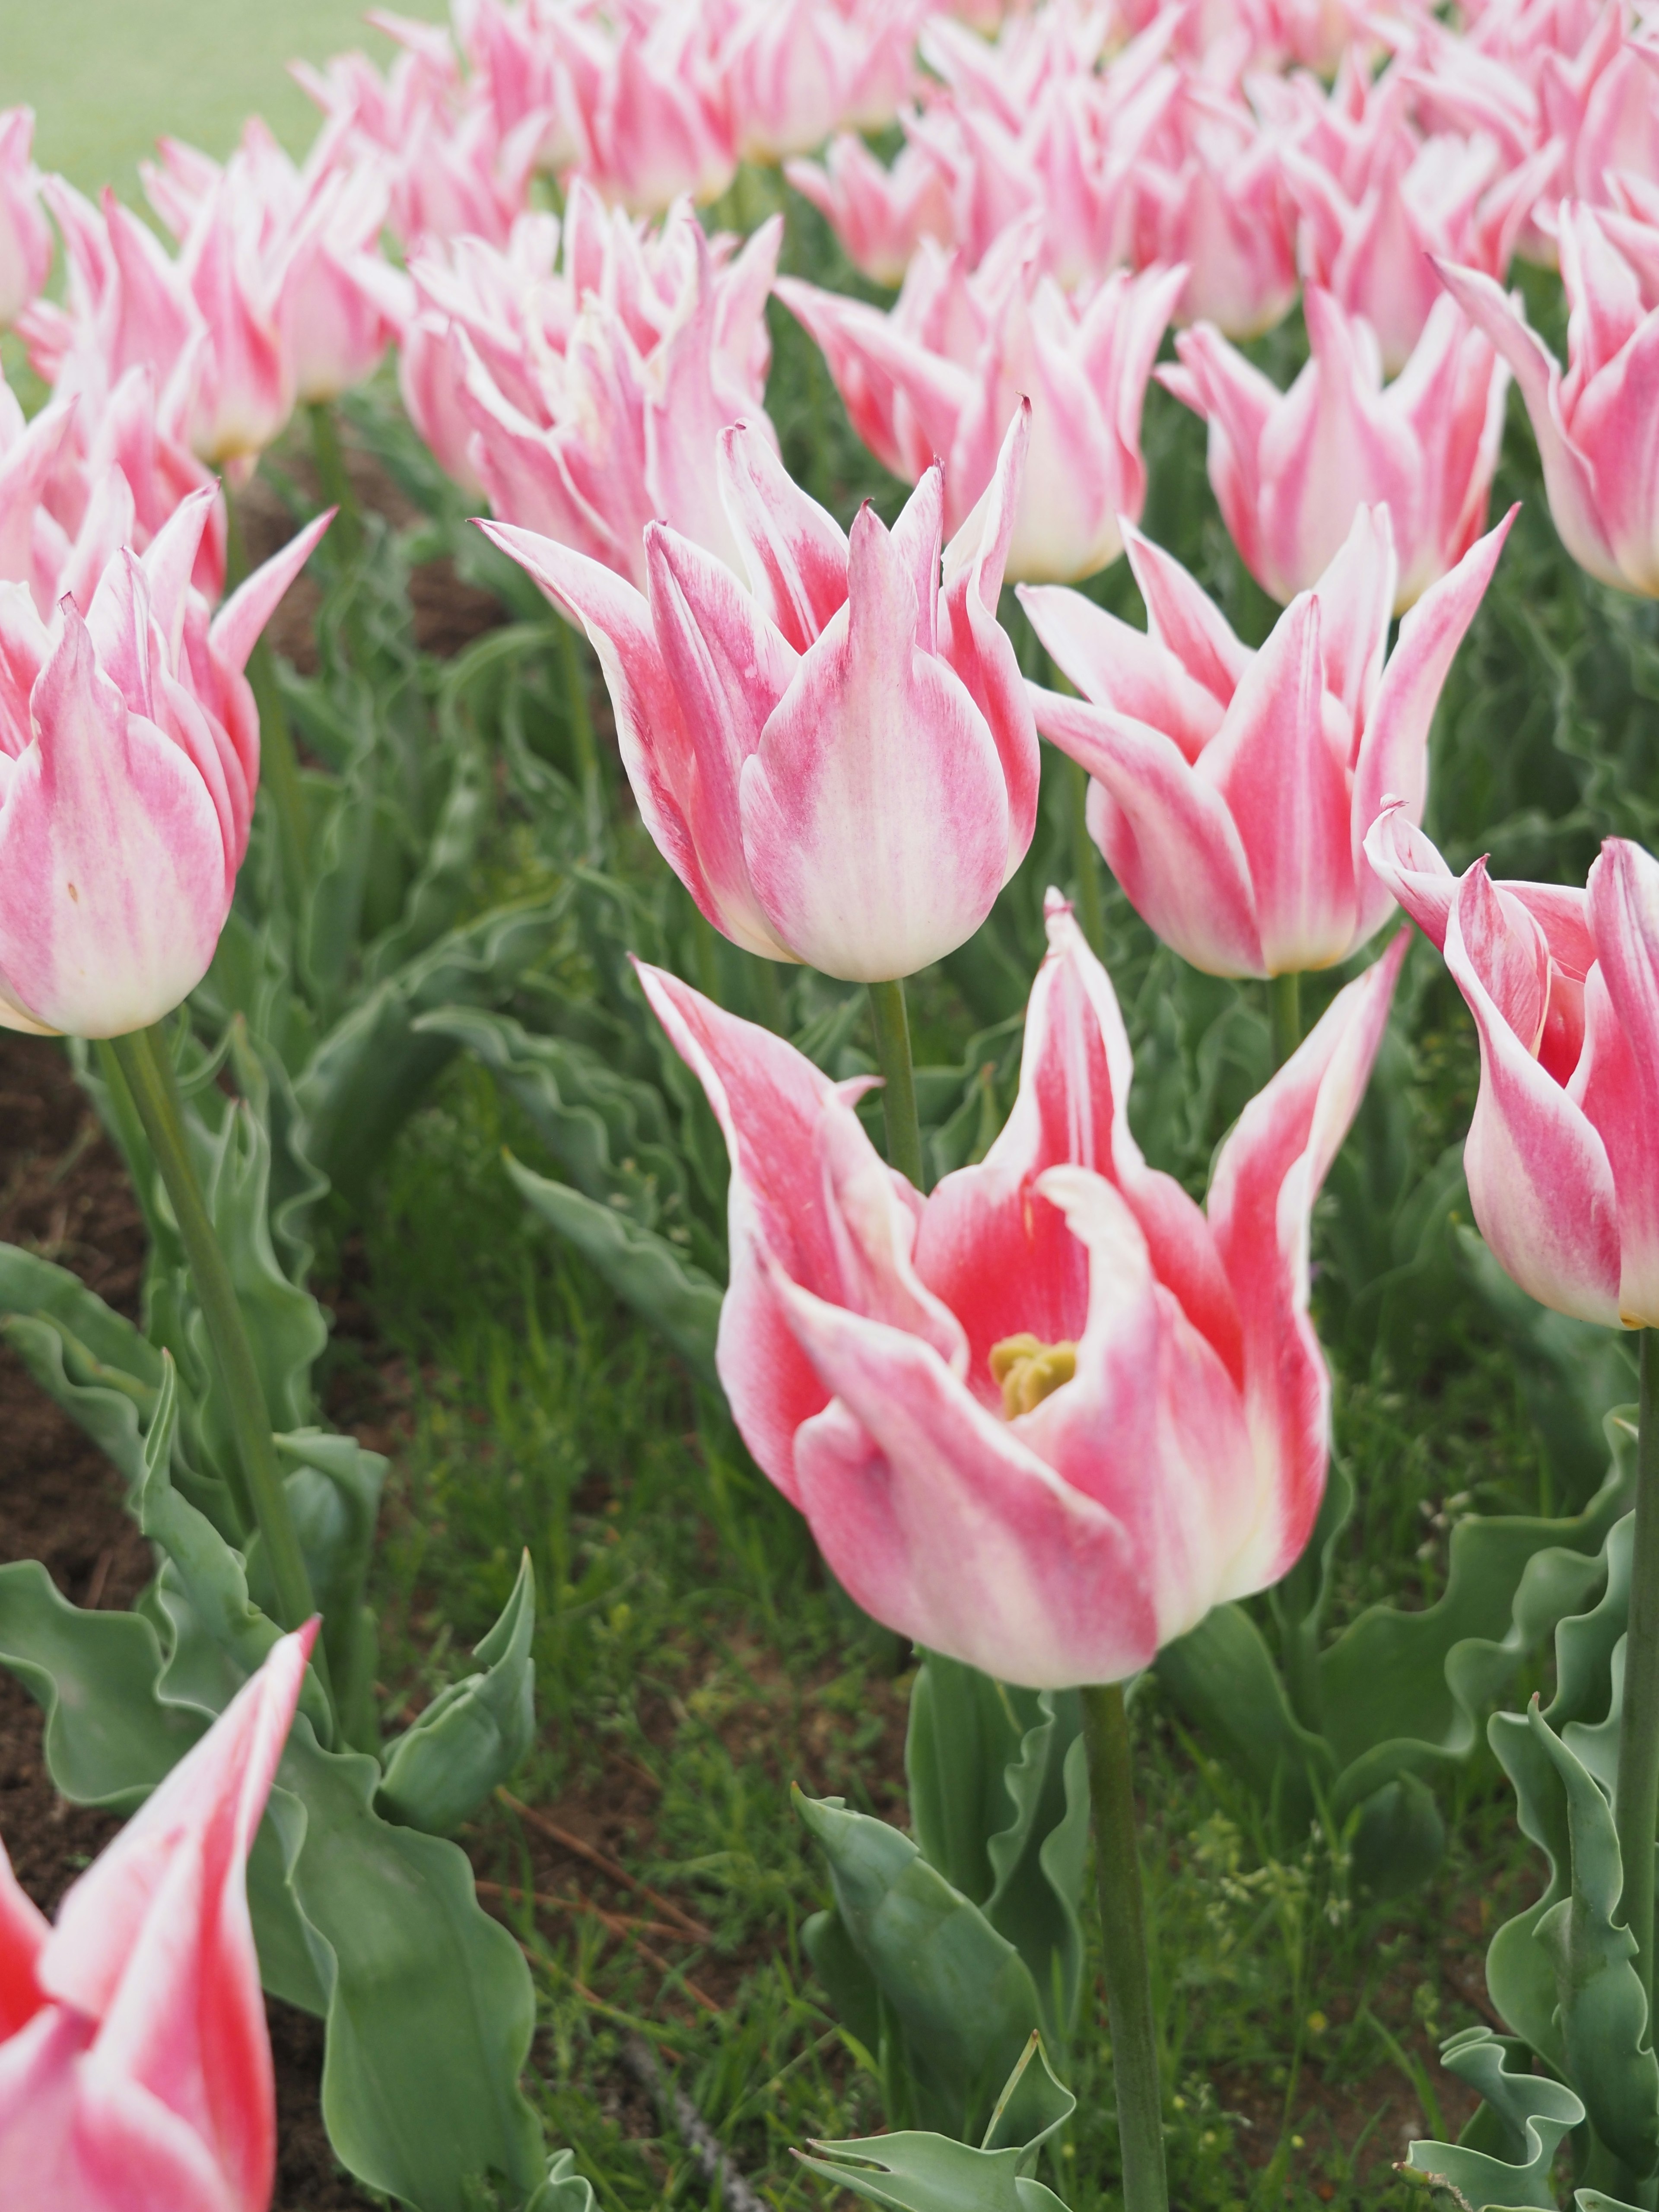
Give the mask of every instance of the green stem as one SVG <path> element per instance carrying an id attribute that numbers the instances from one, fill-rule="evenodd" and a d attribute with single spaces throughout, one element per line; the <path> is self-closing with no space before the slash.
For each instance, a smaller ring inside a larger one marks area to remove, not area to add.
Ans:
<path id="1" fill-rule="evenodd" d="M 1095 1822 L 1097 1876 L 1113 2063 L 1119 2122 L 1124 2212 L 1168 2212 L 1169 2203 L 1145 1910 L 1136 1837 L 1133 1772 L 1127 1714 L 1121 1683 L 1083 1687 L 1079 1692 Z"/>
<path id="2" fill-rule="evenodd" d="M 1650 2039 L 1652 2029 L 1656 1832 L 1659 1830 L 1659 1344 L 1652 1328 L 1641 1332 L 1639 1424 L 1634 1535 L 1614 1819 L 1623 1867 L 1623 1917 L 1637 1946 L 1634 1965 L 1648 2002 Z"/>
<path id="3" fill-rule="evenodd" d="M 270 793 L 277 823 L 283 875 L 296 924 L 308 880 L 308 837 L 304 796 L 298 761 L 269 646 L 262 635 L 253 645 L 245 672 L 254 697 L 259 721 L 262 782 Z M 227 483 L 222 486 L 227 514 L 227 593 L 234 589 L 251 571 L 237 501 Z"/>
<path id="4" fill-rule="evenodd" d="M 577 644 L 576 631 L 570 623 L 561 618 L 557 622 L 562 678 L 578 772 L 586 788 L 597 787 L 599 771 L 598 750 L 587 702 L 586 688 Z"/>
<path id="5" fill-rule="evenodd" d="M 291 1631 L 312 1617 L 316 1608 L 275 1450 L 267 1406 L 232 1278 L 190 1159 L 170 1053 L 164 1033 L 157 1027 L 113 1038 L 110 1043 L 172 1204 L 216 1364 L 226 1389 L 242 1482 L 237 1505 L 261 1532 L 275 1589 L 279 1625 Z"/>
<path id="6" fill-rule="evenodd" d="M 902 980 L 870 983 L 868 988 L 876 1034 L 878 1060 L 884 1082 L 884 1098 L 889 1164 L 908 1177 L 919 1191 L 925 1188 L 921 1144 L 907 1011 Z"/>
<path id="7" fill-rule="evenodd" d="M 1299 972 L 1291 972 L 1270 977 L 1267 987 L 1273 1068 L 1277 1071 L 1293 1055 L 1302 1042 Z"/>
<path id="8" fill-rule="evenodd" d="M 1087 943 L 1097 957 L 1104 957 L 1104 916 L 1097 854 L 1086 825 L 1087 773 L 1079 762 L 1066 758 L 1073 854 L 1073 869 L 1077 888 L 1077 917 Z"/>
<path id="9" fill-rule="evenodd" d="M 335 408 L 331 402 L 322 401 L 307 404 L 313 455 L 325 503 L 337 509 L 331 533 L 336 554 L 348 562 L 359 548 L 362 533 L 361 509 L 345 465 Z"/>

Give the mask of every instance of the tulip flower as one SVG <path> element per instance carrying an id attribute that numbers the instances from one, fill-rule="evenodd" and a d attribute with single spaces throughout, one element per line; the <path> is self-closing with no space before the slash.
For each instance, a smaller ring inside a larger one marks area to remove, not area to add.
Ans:
<path id="1" fill-rule="evenodd" d="M 1263 1588 L 1284 1574 L 1308 1541 L 1327 1475 L 1330 1382 L 1308 1316 L 1310 1216 L 1316 1195 L 1359 1102 L 1385 1024 L 1405 939 L 1337 999 L 1292 1059 L 1246 1109 L 1217 1158 L 1206 1211 L 1142 1158 L 1128 1125 L 1131 1050 L 1109 981 L 1058 895 L 1049 894 L 1048 948 L 1028 1012 L 1018 1098 L 984 1162 L 947 1176 L 926 1200 L 890 1172 L 866 1139 L 853 1099 L 781 1039 L 722 1012 L 672 975 L 641 966 L 643 988 L 672 1042 L 702 1084 L 729 1146 L 731 1279 L 720 1322 L 716 1364 L 739 1429 L 763 1471 L 806 1517 L 828 1565 L 858 1604 L 895 1631 L 1012 1684 L 1048 1687 L 1121 1681 L 1221 1602 Z"/>
<path id="2" fill-rule="evenodd" d="M 1285 604 L 1323 574 L 1362 507 L 1384 503 L 1390 513 L 1397 562 L 1395 611 L 1404 611 L 1462 557 L 1483 528 L 1501 441 L 1508 376 L 1490 341 L 1443 298 L 1429 319 L 1407 368 L 1385 389 L 1379 350 L 1371 327 L 1316 286 L 1304 297 L 1312 356 L 1287 392 L 1281 392 L 1210 326 L 1200 325 L 1176 337 L 1179 363 L 1155 372 L 1166 388 L 1208 422 L 1208 477 L 1230 533 L 1247 568 L 1269 595 Z"/>
<path id="3" fill-rule="evenodd" d="M 672 0 L 651 19 L 626 20 L 614 35 L 596 21 L 579 19 L 574 11 L 548 11 L 544 32 L 565 76 L 578 155 L 575 169 L 607 200 L 642 214 L 662 213 L 684 193 L 702 203 L 718 198 L 736 173 L 737 155 L 702 10 L 694 0 Z"/>
<path id="4" fill-rule="evenodd" d="M 937 455 L 944 457 L 946 529 L 961 527 L 991 481 L 1004 434 L 1022 398 L 1031 403 L 1030 450 L 1006 559 L 1010 574 L 1030 580 L 1075 580 L 1109 565 L 1121 550 L 1121 520 L 1139 519 L 1147 483 L 1139 437 L 1146 387 L 1163 333 L 1187 278 L 1184 268 L 1118 273 L 1071 299 L 1042 270 L 1041 240 L 1035 226 L 1009 231 L 994 255 L 971 276 L 924 246 L 891 316 L 793 279 L 780 279 L 775 290 L 820 344 L 855 426 L 884 464 L 914 482 Z"/>
<path id="5" fill-rule="evenodd" d="M 1131 902 L 1157 934 L 1198 969 L 1223 975 L 1269 977 L 1328 967 L 1351 957 L 1383 924 L 1389 906 L 1360 848 L 1386 792 L 1406 793 L 1416 820 L 1427 794 L 1427 737 L 1440 687 L 1489 580 L 1513 515 L 1479 542 L 1407 617 L 1384 667 L 1395 571 L 1387 509 L 1361 507 L 1340 552 L 1313 590 L 1297 596 L 1256 654 L 1242 646 L 1215 605 L 1173 558 L 1131 532 L 1127 554 L 1149 614 L 1145 635 L 1065 589 L 1021 590 L 1031 624 L 1081 699 L 1031 689 L 1038 729 L 1089 771 L 1088 828 Z"/>
<path id="6" fill-rule="evenodd" d="M 33 125 L 33 110 L 22 107 L 0 111 L 0 328 L 10 326 L 41 291 L 50 270 L 52 251 L 51 232 L 40 204 L 40 180 L 31 159 Z"/>
<path id="7" fill-rule="evenodd" d="M 715 482 L 718 433 L 743 416 L 769 435 L 761 403 L 770 348 L 763 315 L 781 236 L 781 219 L 771 219 L 723 266 L 729 240 L 713 246 L 684 201 L 651 240 L 624 214 L 608 216 L 579 179 L 568 203 L 563 275 L 532 279 L 518 302 L 504 298 L 522 264 L 504 266 L 477 241 L 462 242 L 447 270 L 422 257 L 414 265 L 417 292 L 428 301 L 404 350 L 403 382 L 412 415 L 447 459 L 465 428 L 463 465 L 489 496 L 496 518 L 570 544 L 643 586 L 646 580 L 645 526 L 658 519 L 734 562 L 738 557 Z M 452 315 L 439 355 L 436 325 L 446 310 Z"/>
<path id="8" fill-rule="evenodd" d="M 1010 644 L 995 613 L 1018 490 L 1027 423 L 1022 411 L 1011 428 L 980 517 L 945 549 L 940 590 L 942 484 L 937 466 L 926 474 L 890 535 L 867 503 L 848 534 L 789 480 L 765 438 L 747 424 L 723 432 L 718 446 L 721 494 L 750 584 L 673 529 L 653 522 L 645 532 L 647 596 L 592 559 L 520 528 L 482 526 L 588 634 L 607 678 L 623 761 L 646 827 L 708 921 L 746 950 L 872 984 L 900 979 L 953 950 L 975 931 L 1030 843 L 1037 796 L 1038 746 Z"/>
<path id="9" fill-rule="evenodd" d="M 923 236 L 947 245 L 954 232 L 950 198 L 937 164 L 920 147 L 905 146 L 890 170 L 878 162 L 860 137 L 846 133 L 830 139 L 823 165 L 799 159 L 784 161 L 785 178 L 822 213 L 855 269 L 876 283 L 899 287 Z"/>
<path id="10" fill-rule="evenodd" d="M 1440 264 L 1441 280 L 1470 319 L 1480 328 L 1514 371 L 1537 443 L 1552 516 L 1569 554 L 1593 576 L 1626 592 L 1659 597 L 1659 469 L 1654 459 L 1650 391 L 1659 356 L 1659 293 L 1649 271 L 1619 251 L 1597 213 L 1584 204 L 1566 203 L 1559 209 L 1559 235 L 1562 276 L 1570 309 L 1566 375 L 1514 302 L 1492 280 L 1476 270 Z"/>
<path id="11" fill-rule="evenodd" d="M 1237 99 L 1224 99 L 1201 79 L 1189 78 L 1138 169 L 1137 261 L 1186 266 L 1188 278 L 1176 309 L 1177 320 L 1212 325 L 1230 337 L 1250 337 L 1273 327 L 1291 307 L 1298 290 L 1291 204 L 1284 189 L 1279 149 Z"/>
<path id="12" fill-rule="evenodd" d="M 1630 842 L 1607 838 L 1583 889 L 1491 878 L 1484 858 L 1455 878 L 1437 850 L 1391 801 L 1366 836 L 1365 851 L 1382 883 L 1439 949 L 1474 1015 L 1480 1048 L 1481 1079 L 1464 1155 L 1472 1203 L 1481 1234 L 1511 1278 L 1540 1303 L 1584 1319 L 1629 1328 L 1659 1326 L 1659 861 Z"/>
<path id="13" fill-rule="evenodd" d="M 320 517 L 249 579 L 215 616 L 189 583 L 215 495 L 207 489 L 186 501 L 141 557 L 124 547 L 113 554 L 82 611 L 68 595 L 48 627 L 24 584 L 0 584 L 0 1027 L 101 1037 L 145 1028 L 178 1005 L 206 973 L 224 924 L 248 835 L 258 772 L 258 715 L 242 671 L 260 630 L 328 524 Z"/>
<path id="14" fill-rule="evenodd" d="M 839 10 L 823 0 L 749 0 L 720 41 L 713 63 L 730 109 L 738 158 L 773 162 L 818 147 L 843 123 L 875 130 L 891 124 L 913 76 L 914 21 L 889 0 L 877 5 Z"/>
<path id="15" fill-rule="evenodd" d="M 0 2200 L 18 2212 L 266 2212 L 275 2184 L 275 2087 L 258 1966 L 246 1893 L 246 1865 L 288 1734 L 316 1632 L 316 1622 L 275 1644 L 262 1667 L 65 1896 L 53 1926 L 26 1897 L 0 1847 Z"/>

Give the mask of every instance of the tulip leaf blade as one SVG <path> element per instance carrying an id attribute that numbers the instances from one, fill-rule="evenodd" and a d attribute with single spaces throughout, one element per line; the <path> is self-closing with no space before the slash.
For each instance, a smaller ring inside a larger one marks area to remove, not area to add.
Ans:
<path id="1" fill-rule="evenodd" d="M 1458 2078 L 1479 2092 L 1484 2101 L 1458 2145 L 1417 2140 L 1409 2146 L 1406 2166 L 1452 2191 L 1474 2212 L 1553 2212 L 1557 2201 L 1552 2182 L 1553 2163 L 1562 2138 L 1584 2121 L 1584 2105 L 1567 2085 L 1531 2073 L 1528 2046 L 1515 2039 L 1499 2037 L 1481 2025 L 1451 2039 L 1441 2048 L 1442 2063 Z"/>
<path id="2" fill-rule="evenodd" d="M 880 2008 L 881 2058 L 890 2106 L 908 2097 L 916 2115 L 960 2141 L 978 2140 L 995 2106 L 997 2089 L 1042 2018 L 1036 1990 L 1025 1960 L 976 1905 L 929 1865 L 914 1842 L 881 1820 L 848 1810 L 839 1799 L 811 1800 L 795 1790 L 796 1808 L 826 1856 L 842 1929 L 874 1985 Z"/>
<path id="3" fill-rule="evenodd" d="M 36 1381 L 109 1456 L 131 1489 L 142 1480 L 144 1431 L 152 1415 L 161 1370 L 156 1351 L 145 1336 L 69 1271 L 11 1244 L 0 1244 L 0 1334 L 21 1358 Z"/>
<path id="4" fill-rule="evenodd" d="M 386 1753 L 375 1806 L 382 1818 L 436 1835 L 451 1834 L 516 1767 L 534 1739 L 534 1668 L 532 1650 L 536 1620 L 534 1571 L 526 1550 L 511 1595 L 498 1620 L 473 1651 L 484 1670 L 448 1686 Z"/>
<path id="5" fill-rule="evenodd" d="M 578 1249 L 621 1298 L 661 1333 L 700 1376 L 712 1383 L 715 1380 L 714 1352 L 723 1292 L 664 1237 L 635 1222 L 615 1207 L 599 1203 L 572 1187 L 539 1176 L 508 1154 L 505 1162 L 514 1182 L 531 1207 Z"/>

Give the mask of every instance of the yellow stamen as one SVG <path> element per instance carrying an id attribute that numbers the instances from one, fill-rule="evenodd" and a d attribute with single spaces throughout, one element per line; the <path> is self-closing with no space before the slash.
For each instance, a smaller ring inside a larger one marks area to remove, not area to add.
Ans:
<path id="1" fill-rule="evenodd" d="M 1000 1341 L 991 1348 L 988 1363 L 992 1375 L 1002 1391 L 1005 1415 L 1009 1420 L 1030 1412 L 1050 1395 L 1073 1378 L 1076 1369 L 1076 1345 L 1069 1340 L 1046 1345 L 1030 1333 L 1020 1333 Z"/>

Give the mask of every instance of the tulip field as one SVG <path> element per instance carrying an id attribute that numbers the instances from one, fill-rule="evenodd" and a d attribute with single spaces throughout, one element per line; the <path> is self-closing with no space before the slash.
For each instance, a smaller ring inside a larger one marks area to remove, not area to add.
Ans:
<path id="1" fill-rule="evenodd" d="M 72 37 L 32 16 L 0 60 L 0 2212 L 1310 2212 L 1330 2205 L 1632 2212 L 1659 2208 L 1659 19 L 1615 0 L 459 0 L 418 20 L 311 0 L 294 12 L 83 7 Z"/>

